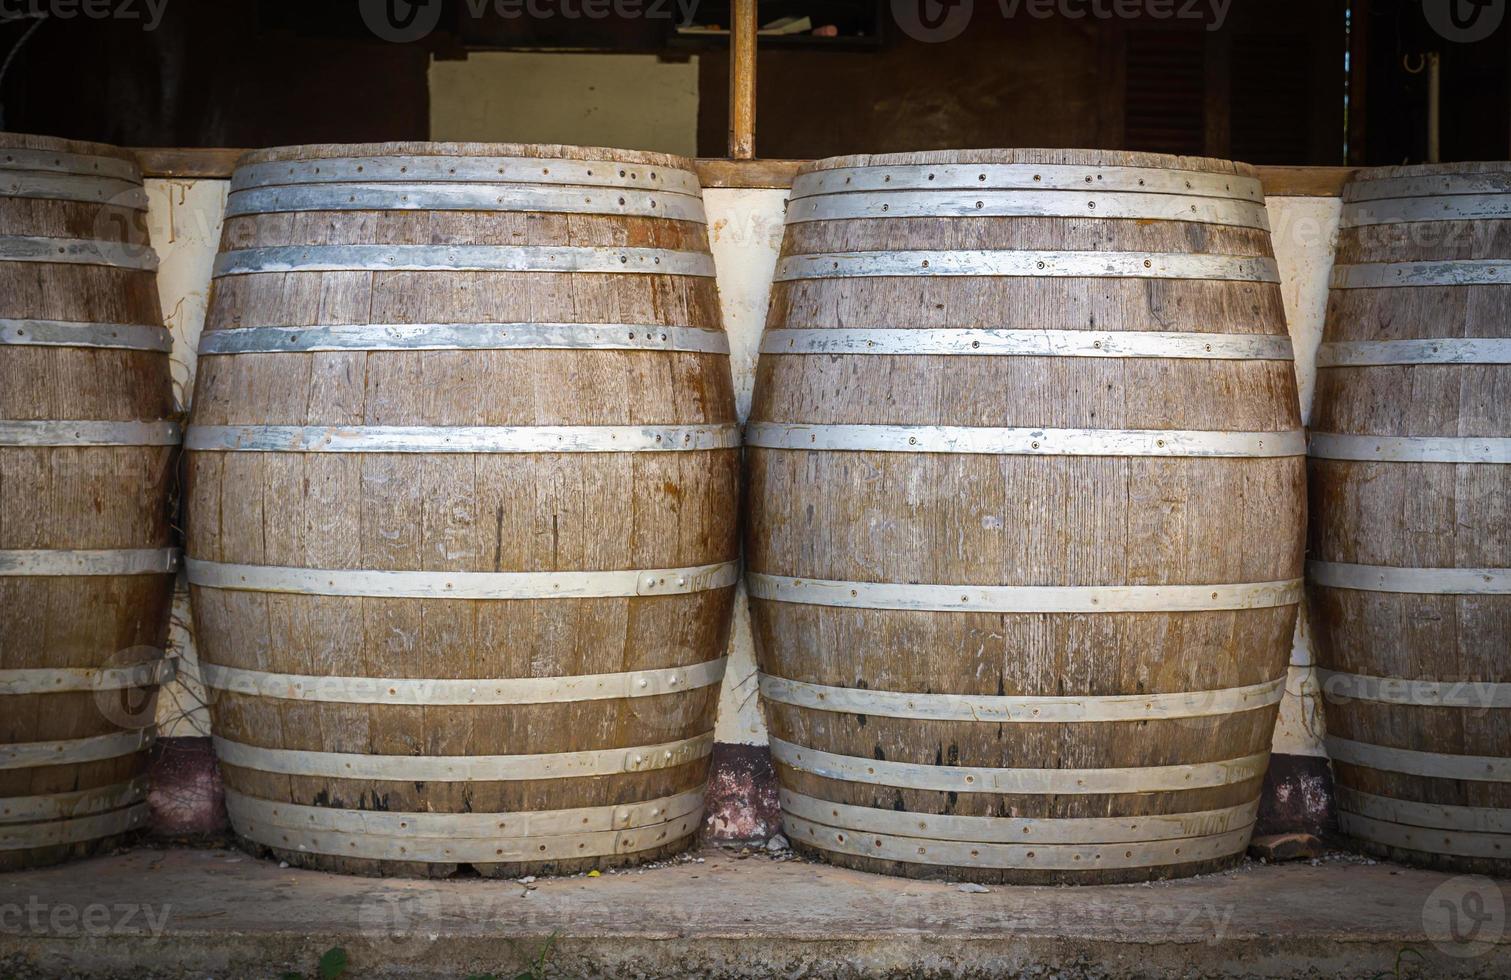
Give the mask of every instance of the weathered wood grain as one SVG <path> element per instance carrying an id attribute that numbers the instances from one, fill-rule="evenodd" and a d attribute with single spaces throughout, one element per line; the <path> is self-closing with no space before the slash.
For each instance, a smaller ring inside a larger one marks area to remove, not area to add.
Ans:
<path id="1" fill-rule="evenodd" d="M 1303 462 L 1299 457 L 1216 459 L 789 451 L 750 447 L 747 563 L 752 572 L 843 581 L 1010 586 L 1114 586 L 1248 583 L 1299 579 L 1304 521 Z M 904 612 L 755 600 L 753 621 L 762 672 L 807 683 L 890 692 L 1071 697 L 1213 691 L 1262 683 L 1284 676 L 1296 606 L 1220 612 L 1115 614 Z M 759 364 L 752 420 L 813 424 L 869 424 L 1293 432 L 1300 428 L 1294 373 L 1289 361 L 1071 357 L 766 353 Z M 878 277 L 781 282 L 773 290 L 768 329 L 1008 329 L 1189 332 L 1285 336 L 1280 290 L 1272 283 L 1102 278 Z M 1228 715 L 1093 723 L 962 722 L 845 714 L 767 702 L 774 737 L 850 757 L 935 766 L 1038 770 L 1141 769 L 1235 760 L 1269 751 L 1274 704 Z M 1269 237 L 1261 230 L 1166 221 L 1007 217 L 808 221 L 788 227 L 782 255 L 893 249 L 1085 250 L 1271 257 Z M 779 764 L 784 788 L 819 800 L 913 814 L 1032 818 L 1050 833 L 1076 819 L 1177 814 L 1245 807 L 1257 801 L 1262 773 L 1208 789 L 1100 794 L 945 792 L 835 779 Z M 1112 882 L 1197 873 L 1230 863 L 1242 852 L 1190 861 L 1175 852 L 1140 866 L 1129 849 L 1090 835 L 1084 869 L 1035 869 L 1035 854 L 995 867 L 887 859 L 818 848 L 825 860 L 884 873 L 997 882 Z M 1175 169 L 1253 177 L 1243 165 L 1144 154 L 1023 150 L 889 155 L 819 161 L 803 170 L 909 164 L 1028 163 Z"/>
<path id="2" fill-rule="evenodd" d="M 1394 594 L 1313 586 L 1311 607 L 1321 666 L 1340 673 L 1416 681 L 1466 682 L 1467 706 L 1393 704 L 1350 698 L 1345 686 L 1326 705 L 1329 736 L 1378 746 L 1459 756 L 1506 758 L 1511 747 L 1511 710 L 1476 701 L 1474 684 L 1511 684 L 1511 595 Z M 1511 528 L 1506 519 L 1511 492 L 1511 466 L 1493 463 L 1367 462 L 1315 458 L 1310 462 L 1312 519 L 1309 551 L 1313 560 L 1411 568 L 1511 568 Z M 1320 370 L 1312 428 L 1318 432 L 1391 436 L 1500 437 L 1511 435 L 1511 363 L 1326 367 Z M 1332 290 L 1323 342 L 1508 338 L 1511 286 L 1432 287 Z M 1348 227 L 1339 233 L 1338 264 L 1511 259 L 1511 220 L 1441 220 Z M 1483 808 L 1511 820 L 1511 783 L 1404 774 L 1343 763 L 1334 765 L 1340 787 L 1408 803 Z M 1423 865 L 1499 876 L 1511 872 L 1511 834 L 1493 834 L 1500 857 L 1458 855 L 1450 830 L 1417 828 L 1413 847 L 1397 847 L 1357 829 L 1352 835 L 1366 850 Z M 1504 162 L 1363 170 L 1345 190 L 1345 201 L 1378 208 L 1378 181 L 1440 182 L 1476 174 L 1507 184 L 1511 171 Z M 1345 793 L 1339 808 L 1352 807 Z"/>
<path id="3" fill-rule="evenodd" d="M 737 559 L 738 450 L 684 452 L 406 455 L 398 453 L 190 452 L 188 554 L 207 561 L 300 568 L 480 572 L 537 572 L 683 568 Z M 720 657 L 728 639 L 733 588 L 654 597 L 517 600 L 402 599 L 270 594 L 198 587 L 193 590 L 203 658 L 209 663 L 257 671 L 324 677 L 437 679 L 559 677 L 694 665 Z M 195 398 L 195 425 L 470 426 L 731 424 L 736 420 L 727 355 L 672 351 L 498 349 L 494 350 L 287 352 L 202 357 Z M 713 280 L 673 275 L 453 271 L 359 272 L 262 273 L 219 278 L 213 288 L 206 333 L 242 327 L 326 324 L 621 323 L 722 329 Z M 219 692 L 211 708 L 219 737 L 261 748 L 393 756 L 485 756 L 624 750 L 701 736 L 712 729 L 716 685 L 650 697 L 496 706 L 416 705 L 316 702 Z M 707 253 L 703 225 L 664 218 L 502 211 L 253 213 L 226 221 L 222 250 L 277 245 L 398 244 L 633 246 Z M 457 782 L 337 779 L 223 766 L 229 788 L 266 801 L 369 811 L 500 814 L 632 804 L 703 789 L 708 763 L 705 757 L 667 768 L 609 775 Z M 463 144 L 292 147 L 248 154 L 242 164 L 363 156 L 518 157 L 551 160 L 601 160 L 605 166 L 691 170 L 690 161 L 659 154 L 563 147 Z M 647 860 L 687 846 L 690 834 L 633 844 L 626 853 L 473 863 L 485 875 L 574 870 Z M 272 848 L 290 863 L 356 873 L 442 875 L 455 870 L 455 862 L 351 858 L 337 853 Z M 233 814 L 233 823 L 256 844 L 274 843 L 267 833 L 253 833 Z"/>
<path id="4" fill-rule="evenodd" d="M 95 551 L 165 549 L 171 545 L 176 450 L 171 446 L 0 446 L 0 551 Z M 0 575 L 0 677 L 35 670 L 95 670 L 158 662 L 164 655 L 172 577 L 162 573 L 124 576 Z M 79 346 L 31 346 L 13 332 L 0 345 L 0 419 L 12 421 L 156 422 L 174 417 L 167 353 Z M 138 751 L 96 761 L 0 769 L 0 834 L 60 834 L 67 819 L 97 816 L 118 822 L 110 832 L 74 834 L 71 842 L 0 850 L 0 871 L 85 856 L 120 839 L 125 828 L 141 826 L 142 784 L 130 785 L 146 773 L 146 752 Z M 94 160 L 136 167 L 131 153 L 106 146 L 0 133 L 0 171 L 34 197 L 0 195 L 0 235 L 82 239 L 148 247 L 145 214 L 116 201 L 91 202 L 50 198 L 36 188 L 57 185 L 56 171 L 18 169 L 25 153 L 39 154 L 29 165 L 50 166 L 78 154 L 78 173 L 91 174 Z M 0 319 L 162 326 L 154 273 L 90 265 L 0 261 Z M 156 684 L 122 689 L 0 694 L 0 753 L 7 745 L 86 739 L 152 728 Z M 52 805 L 35 799 L 56 796 Z"/>

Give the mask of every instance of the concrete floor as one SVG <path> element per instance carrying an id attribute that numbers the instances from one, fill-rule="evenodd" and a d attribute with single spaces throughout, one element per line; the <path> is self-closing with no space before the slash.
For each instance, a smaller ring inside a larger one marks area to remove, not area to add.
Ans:
<path id="1" fill-rule="evenodd" d="M 354 878 L 288 869 L 231 850 L 136 850 L 79 864 L 0 876 L 0 977 L 247 977 L 318 976 L 321 956 L 336 946 L 347 953 L 346 977 L 625 977 L 1129 977 L 1154 975 L 1280 977 L 1511 976 L 1511 939 L 1505 923 L 1511 884 L 1337 859 L 1313 865 L 1257 866 L 1185 882 L 1093 888 L 1000 887 L 976 894 L 948 884 L 895 879 L 714 849 L 698 852 L 699 860 L 638 872 L 533 881 L 409 881 Z M 1460 942 L 1453 942 L 1449 917 L 1457 914 Z"/>

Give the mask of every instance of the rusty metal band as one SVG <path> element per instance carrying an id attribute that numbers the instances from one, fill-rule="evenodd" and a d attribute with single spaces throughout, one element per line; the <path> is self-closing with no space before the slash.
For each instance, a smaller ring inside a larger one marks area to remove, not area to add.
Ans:
<path id="1" fill-rule="evenodd" d="M 739 580 L 739 563 L 734 561 L 693 567 L 652 570 L 532 572 L 396 571 L 303 568 L 221 563 L 188 558 L 187 565 L 189 584 L 202 588 L 301 595 L 400 598 L 499 599 L 612 598 L 682 595 L 731 587 Z"/>
<path id="2" fill-rule="evenodd" d="M 74 792 L 23 797 L 0 797 L 0 825 L 70 819 L 114 810 L 140 802 L 146 798 L 150 779 L 144 775 L 126 783 Z"/>
<path id="3" fill-rule="evenodd" d="M 1230 334 L 1122 331 L 990 329 L 914 329 L 850 328 L 846 329 L 775 329 L 764 332 L 760 348 L 761 354 L 834 355 L 947 355 L 1293 361 L 1294 355 L 1290 337 L 1256 334 Z"/>
<path id="4" fill-rule="evenodd" d="M 422 782 L 514 781 L 617 775 L 672 768 L 708 757 L 713 746 L 713 732 L 659 745 L 573 752 L 523 755 L 434 756 L 358 754 L 261 748 L 214 737 L 214 746 L 221 764 L 275 774 L 363 780 Z"/>
<path id="5" fill-rule="evenodd" d="M 1264 203 L 1261 180 L 1252 177 L 1175 169 L 1023 163 L 1001 164 L 942 163 L 938 164 L 885 165 L 817 170 L 795 176 L 791 199 L 800 200 L 817 195 L 871 191 L 945 190 L 949 189 L 1124 192 L 1207 197 Z"/>
<path id="6" fill-rule="evenodd" d="M 615 350 L 683 352 L 729 354 L 728 336 L 721 330 L 651 324 L 551 323 L 505 323 L 389 324 L 242 327 L 209 331 L 202 335 L 198 356 L 291 352 L 478 350 Z"/>
<path id="7" fill-rule="evenodd" d="M 0 173 L 8 171 L 33 171 L 66 175 L 111 178 L 137 183 L 141 183 L 141 174 L 137 164 L 120 158 L 34 149 L 8 148 L 0 151 Z"/>
<path id="8" fill-rule="evenodd" d="M 579 702 L 659 696 L 703 689 L 721 682 L 727 662 L 722 658 L 691 666 L 591 675 L 521 678 L 444 679 L 382 678 L 298 675 L 239 669 L 201 662 L 200 677 L 207 688 L 253 697 L 334 703 L 414 705 L 508 705 Z"/>
<path id="9" fill-rule="evenodd" d="M 1417 365 L 1511 364 L 1511 338 L 1443 338 L 1430 340 L 1366 341 L 1333 342 L 1321 344 L 1317 354 L 1317 367 L 1344 367 Z"/>
<path id="10" fill-rule="evenodd" d="M 216 257 L 213 274 L 215 278 L 261 273 L 356 271 L 427 271 L 450 272 L 478 271 L 564 273 L 647 274 L 713 278 L 714 264 L 710 253 L 647 248 L 498 245 L 350 245 L 281 246 L 224 251 Z"/>
<path id="11" fill-rule="evenodd" d="M 698 451 L 739 448 L 740 428 L 732 423 L 705 425 L 665 426 L 492 426 L 452 427 L 376 426 L 219 426 L 191 425 L 185 438 L 185 448 L 193 451 L 300 453 L 326 452 L 349 453 L 606 453 Z"/>
<path id="12" fill-rule="evenodd" d="M 249 796 L 228 787 L 225 792 L 227 808 L 233 820 L 259 821 L 277 827 L 403 839 L 431 837 L 490 840 L 554 836 L 580 832 L 597 832 L 644 828 L 699 810 L 705 796 L 701 789 L 665 797 L 617 805 L 549 810 L 498 812 L 413 812 L 366 810 L 292 804 Z"/>
<path id="13" fill-rule="evenodd" d="M 784 815 L 783 830 L 794 841 L 824 850 L 881 860 L 927 865 L 997 869 L 1095 872 L 1114 869 L 1147 868 L 1216 860 L 1241 854 L 1247 849 L 1252 831 L 1252 825 L 1225 834 L 1167 841 L 1074 845 L 984 843 L 854 831 Z"/>
<path id="14" fill-rule="evenodd" d="M 1464 755 L 1418 751 L 1370 744 L 1327 735 L 1324 743 L 1333 762 L 1390 772 L 1441 779 L 1504 783 L 1511 782 L 1511 756 L 1499 757 Z"/>
<path id="15" fill-rule="evenodd" d="M 449 211 L 584 214 L 634 216 L 706 223 L 701 196 L 677 193 L 562 185 L 514 185 L 498 183 L 389 183 L 357 182 L 264 187 L 230 193 L 226 213 L 227 218 L 257 214 L 336 211 Z"/>
<path id="16" fill-rule="evenodd" d="M 22 695 L 123 690 L 161 685 L 173 677 L 173 662 L 167 658 L 123 667 L 89 668 L 47 668 L 0 670 L 0 695 Z"/>
<path id="17" fill-rule="evenodd" d="M 1474 260 L 1456 260 L 1361 264 L 1336 266 L 1332 274 L 1331 289 L 1364 289 L 1406 287 L 1499 285 L 1511 283 L 1511 260 L 1486 259 Z"/>
<path id="18" fill-rule="evenodd" d="M 1111 844 L 1199 838 L 1246 830 L 1255 822 L 1259 800 L 1228 808 L 1188 813 L 1094 818 L 1029 818 L 946 815 L 849 805 L 802 795 L 784 788 L 778 792 L 783 814 L 852 831 L 964 842 L 1030 844 Z"/>
<path id="19" fill-rule="evenodd" d="M 1280 607 L 1300 602 L 1302 579 L 1259 583 L 1147 586 L 993 586 L 839 581 L 771 575 L 752 571 L 746 574 L 751 598 L 809 605 L 907 611 L 1010 613 L 1099 613 L 1223 611 Z"/>
<path id="20" fill-rule="evenodd" d="M 68 577 L 158 575 L 175 573 L 178 567 L 179 551 L 175 548 L 158 549 L 82 550 L 0 550 L 0 577 Z"/>
<path id="21" fill-rule="evenodd" d="M 1500 172 L 1443 174 L 1426 176 L 1407 176 L 1378 179 L 1355 179 L 1345 187 L 1345 202 L 1349 204 L 1370 201 L 1406 198 L 1485 194 L 1495 195 L 1511 193 L 1511 173 Z"/>
<path id="22" fill-rule="evenodd" d="M 1438 194 L 1433 196 L 1388 198 L 1346 203 L 1342 211 L 1340 227 L 1351 228 L 1403 223 L 1511 219 L 1511 194 Z"/>
<path id="23" fill-rule="evenodd" d="M 175 422 L 67 420 L 22 421 L 0 420 L 0 447 L 37 448 L 82 447 L 137 447 L 174 446 L 182 442 L 182 428 Z"/>
<path id="24" fill-rule="evenodd" d="M 1511 683 L 1472 681 L 1419 680 L 1351 674 L 1318 668 L 1323 696 L 1331 703 L 1346 704 L 1356 700 L 1399 705 L 1485 710 L 1511 708 Z"/>
<path id="25" fill-rule="evenodd" d="M 32 319 L 0 319 L 0 346 L 34 346 L 113 349 L 159 352 L 170 352 L 173 343 L 171 332 L 162 326 Z"/>
<path id="26" fill-rule="evenodd" d="M 1273 258 L 1202 254 L 1092 251 L 986 250 L 910 250 L 835 252 L 787 256 L 778 261 L 774 282 L 865 277 L 979 277 L 1179 279 L 1279 283 L 1278 266 Z"/>
<path id="27" fill-rule="evenodd" d="M 851 192 L 790 199 L 785 223 L 883 218 L 1010 217 L 1084 218 L 1110 220 L 1174 221 L 1269 230 L 1266 210 L 1262 203 L 1239 200 L 1128 192 L 1099 193 L 1088 190 L 898 190 Z"/>
<path id="28" fill-rule="evenodd" d="M 494 183 L 595 186 L 631 190 L 649 190 L 696 195 L 702 191 L 696 173 L 679 168 L 601 160 L 572 160 L 500 156 L 423 155 L 419 156 L 367 156 L 266 162 L 239 166 L 232 175 L 231 190 L 237 192 L 257 187 L 352 182 Z"/>
<path id="29" fill-rule="evenodd" d="M 141 212 L 148 210 L 148 198 L 145 190 L 139 181 L 116 178 L 53 173 L 16 171 L 0 168 L 0 196 L 16 198 L 88 203 L 114 206 Z"/>
<path id="30" fill-rule="evenodd" d="M 149 747 L 156 738 L 151 730 L 139 730 L 77 739 L 45 742 L 0 744 L 0 770 L 95 762 L 131 755 Z"/>
<path id="31" fill-rule="evenodd" d="M 1344 563 L 1310 560 L 1307 564 L 1308 580 L 1315 586 L 1362 591 L 1430 595 L 1511 595 L 1511 569 L 1435 568 L 1414 568 Z"/>
<path id="32" fill-rule="evenodd" d="M 745 445 L 757 448 L 791 450 L 1007 455 L 1141 457 L 1274 458 L 1306 455 L 1306 436 L 1301 430 L 1276 432 L 1038 428 L 751 422 L 746 426 Z"/>
<path id="33" fill-rule="evenodd" d="M 101 839 L 138 830 L 147 826 L 151 815 L 150 808 L 145 802 L 110 813 L 32 824 L 0 824 L 0 852 L 65 845 Z"/>
<path id="34" fill-rule="evenodd" d="M 1308 455 L 1314 458 L 1359 461 L 1432 463 L 1469 463 L 1500 464 L 1511 463 L 1511 438 L 1473 437 L 1413 437 L 1322 433 L 1310 433 L 1308 440 Z"/>
<path id="35" fill-rule="evenodd" d="M 157 271 L 158 258 L 150 246 L 82 239 L 24 236 L 0 236 L 0 262 L 29 262 L 107 267 L 135 271 Z"/>
<path id="36" fill-rule="evenodd" d="M 703 820 L 701 802 L 696 810 L 653 824 L 629 830 L 591 832 L 550 836 L 465 839 L 453 837 L 383 837 L 364 832 L 345 834 L 267 824 L 231 813 L 232 825 L 240 835 L 259 844 L 287 850 L 371 860 L 478 864 L 547 861 L 632 854 L 665 846 L 696 834 Z"/>
<path id="37" fill-rule="evenodd" d="M 1340 810 L 1377 820 L 1421 828 L 1505 835 L 1511 835 L 1511 808 L 1495 808 L 1423 803 L 1375 795 L 1343 786 L 1336 786 L 1337 804 Z"/>
<path id="38" fill-rule="evenodd" d="M 815 710 L 893 718 L 992 723 L 1070 723 L 1139 721 L 1229 715 L 1276 705 L 1284 694 L 1285 678 L 1239 688 L 1165 694 L 1098 696 L 1006 696 L 903 693 L 812 684 L 761 674 L 759 691 L 767 701 Z"/>
<path id="39" fill-rule="evenodd" d="M 948 792 L 1077 795 L 1171 792 L 1227 786 L 1262 778 L 1268 765 L 1268 751 L 1241 758 L 1203 764 L 1096 769 L 992 768 L 914 764 L 835 754 L 798 745 L 773 737 L 770 749 L 775 760 L 794 769 L 829 779 L 911 789 Z"/>
<path id="40" fill-rule="evenodd" d="M 1345 835 L 1374 844 L 1441 855 L 1505 860 L 1511 857 L 1511 833 L 1478 833 L 1421 827 L 1371 818 L 1340 809 L 1338 813 L 1339 830 Z"/>

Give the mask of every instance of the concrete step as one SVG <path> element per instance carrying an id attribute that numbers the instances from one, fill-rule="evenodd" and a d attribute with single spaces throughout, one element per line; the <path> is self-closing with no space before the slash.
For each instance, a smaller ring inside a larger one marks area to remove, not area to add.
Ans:
<path id="1" fill-rule="evenodd" d="M 290 869 L 231 850 L 141 849 L 67 866 L 0 876 L 0 977 L 280 978 L 289 972 L 315 978 L 322 955 L 344 950 L 345 978 L 481 976 L 803 978 L 1042 976 L 1116 978 L 1158 975 L 1266 977 L 1511 977 L 1510 882 L 1456 876 L 1333 857 L 1314 865 L 1247 865 L 1232 872 L 1177 882 L 1092 888 L 1006 887 L 967 892 L 952 884 L 883 877 L 714 848 L 651 870 L 533 881 L 363 879 Z"/>

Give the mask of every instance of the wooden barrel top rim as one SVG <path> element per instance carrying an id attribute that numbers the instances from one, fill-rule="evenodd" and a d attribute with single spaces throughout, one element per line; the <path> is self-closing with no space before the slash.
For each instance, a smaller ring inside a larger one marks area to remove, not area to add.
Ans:
<path id="1" fill-rule="evenodd" d="M 287 188 L 266 188 L 235 191 L 228 198 L 225 218 L 264 214 L 337 211 L 440 211 L 566 213 L 626 216 L 705 223 L 707 219 L 700 196 L 609 188 L 600 193 L 592 188 L 558 185 L 548 188 L 525 184 L 409 184 L 394 186 L 372 183 L 310 185 Z"/>
<path id="2" fill-rule="evenodd" d="M 798 202 L 824 195 L 848 196 L 863 192 L 899 193 L 906 192 L 976 191 L 985 193 L 1012 190 L 1044 194 L 1069 193 L 1107 195 L 1131 194 L 1137 197 L 1177 195 L 1182 198 L 1227 200 L 1264 207 L 1263 185 L 1257 177 L 1190 171 L 1119 166 L 1085 166 L 1021 163 L 987 164 L 875 166 L 816 171 L 795 177 L 790 201 Z"/>
<path id="3" fill-rule="evenodd" d="M 35 159 L 76 157 L 99 161 L 108 168 L 121 164 L 127 165 L 135 179 L 141 180 L 137 154 L 129 150 L 108 144 L 10 132 L 0 132 L 0 167 L 6 165 L 8 156 L 27 161 Z"/>
<path id="4" fill-rule="evenodd" d="M 797 171 L 798 176 L 830 170 L 921 165 L 1023 164 L 1058 165 L 1081 167 L 1131 167 L 1154 170 L 1188 170 L 1192 172 L 1258 178 L 1259 170 L 1251 165 L 1217 158 L 1125 151 L 1069 148 L 987 148 L 962 150 L 940 150 L 839 156 L 804 162 Z"/>
<path id="5" fill-rule="evenodd" d="M 255 149 L 243 154 L 237 161 L 238 168 L 274 163 L 294 163 L 358 157 L 451 157 L 461 159 L 479 157 L 513 157 L 532 160 L 569 162 L 574 161 L 661 167 L 695 173 L 696 164 L 692 158 L 659 152 L 564 144 L 539 144 L 437 141 L 339 144 L 301 144 Z"/>

